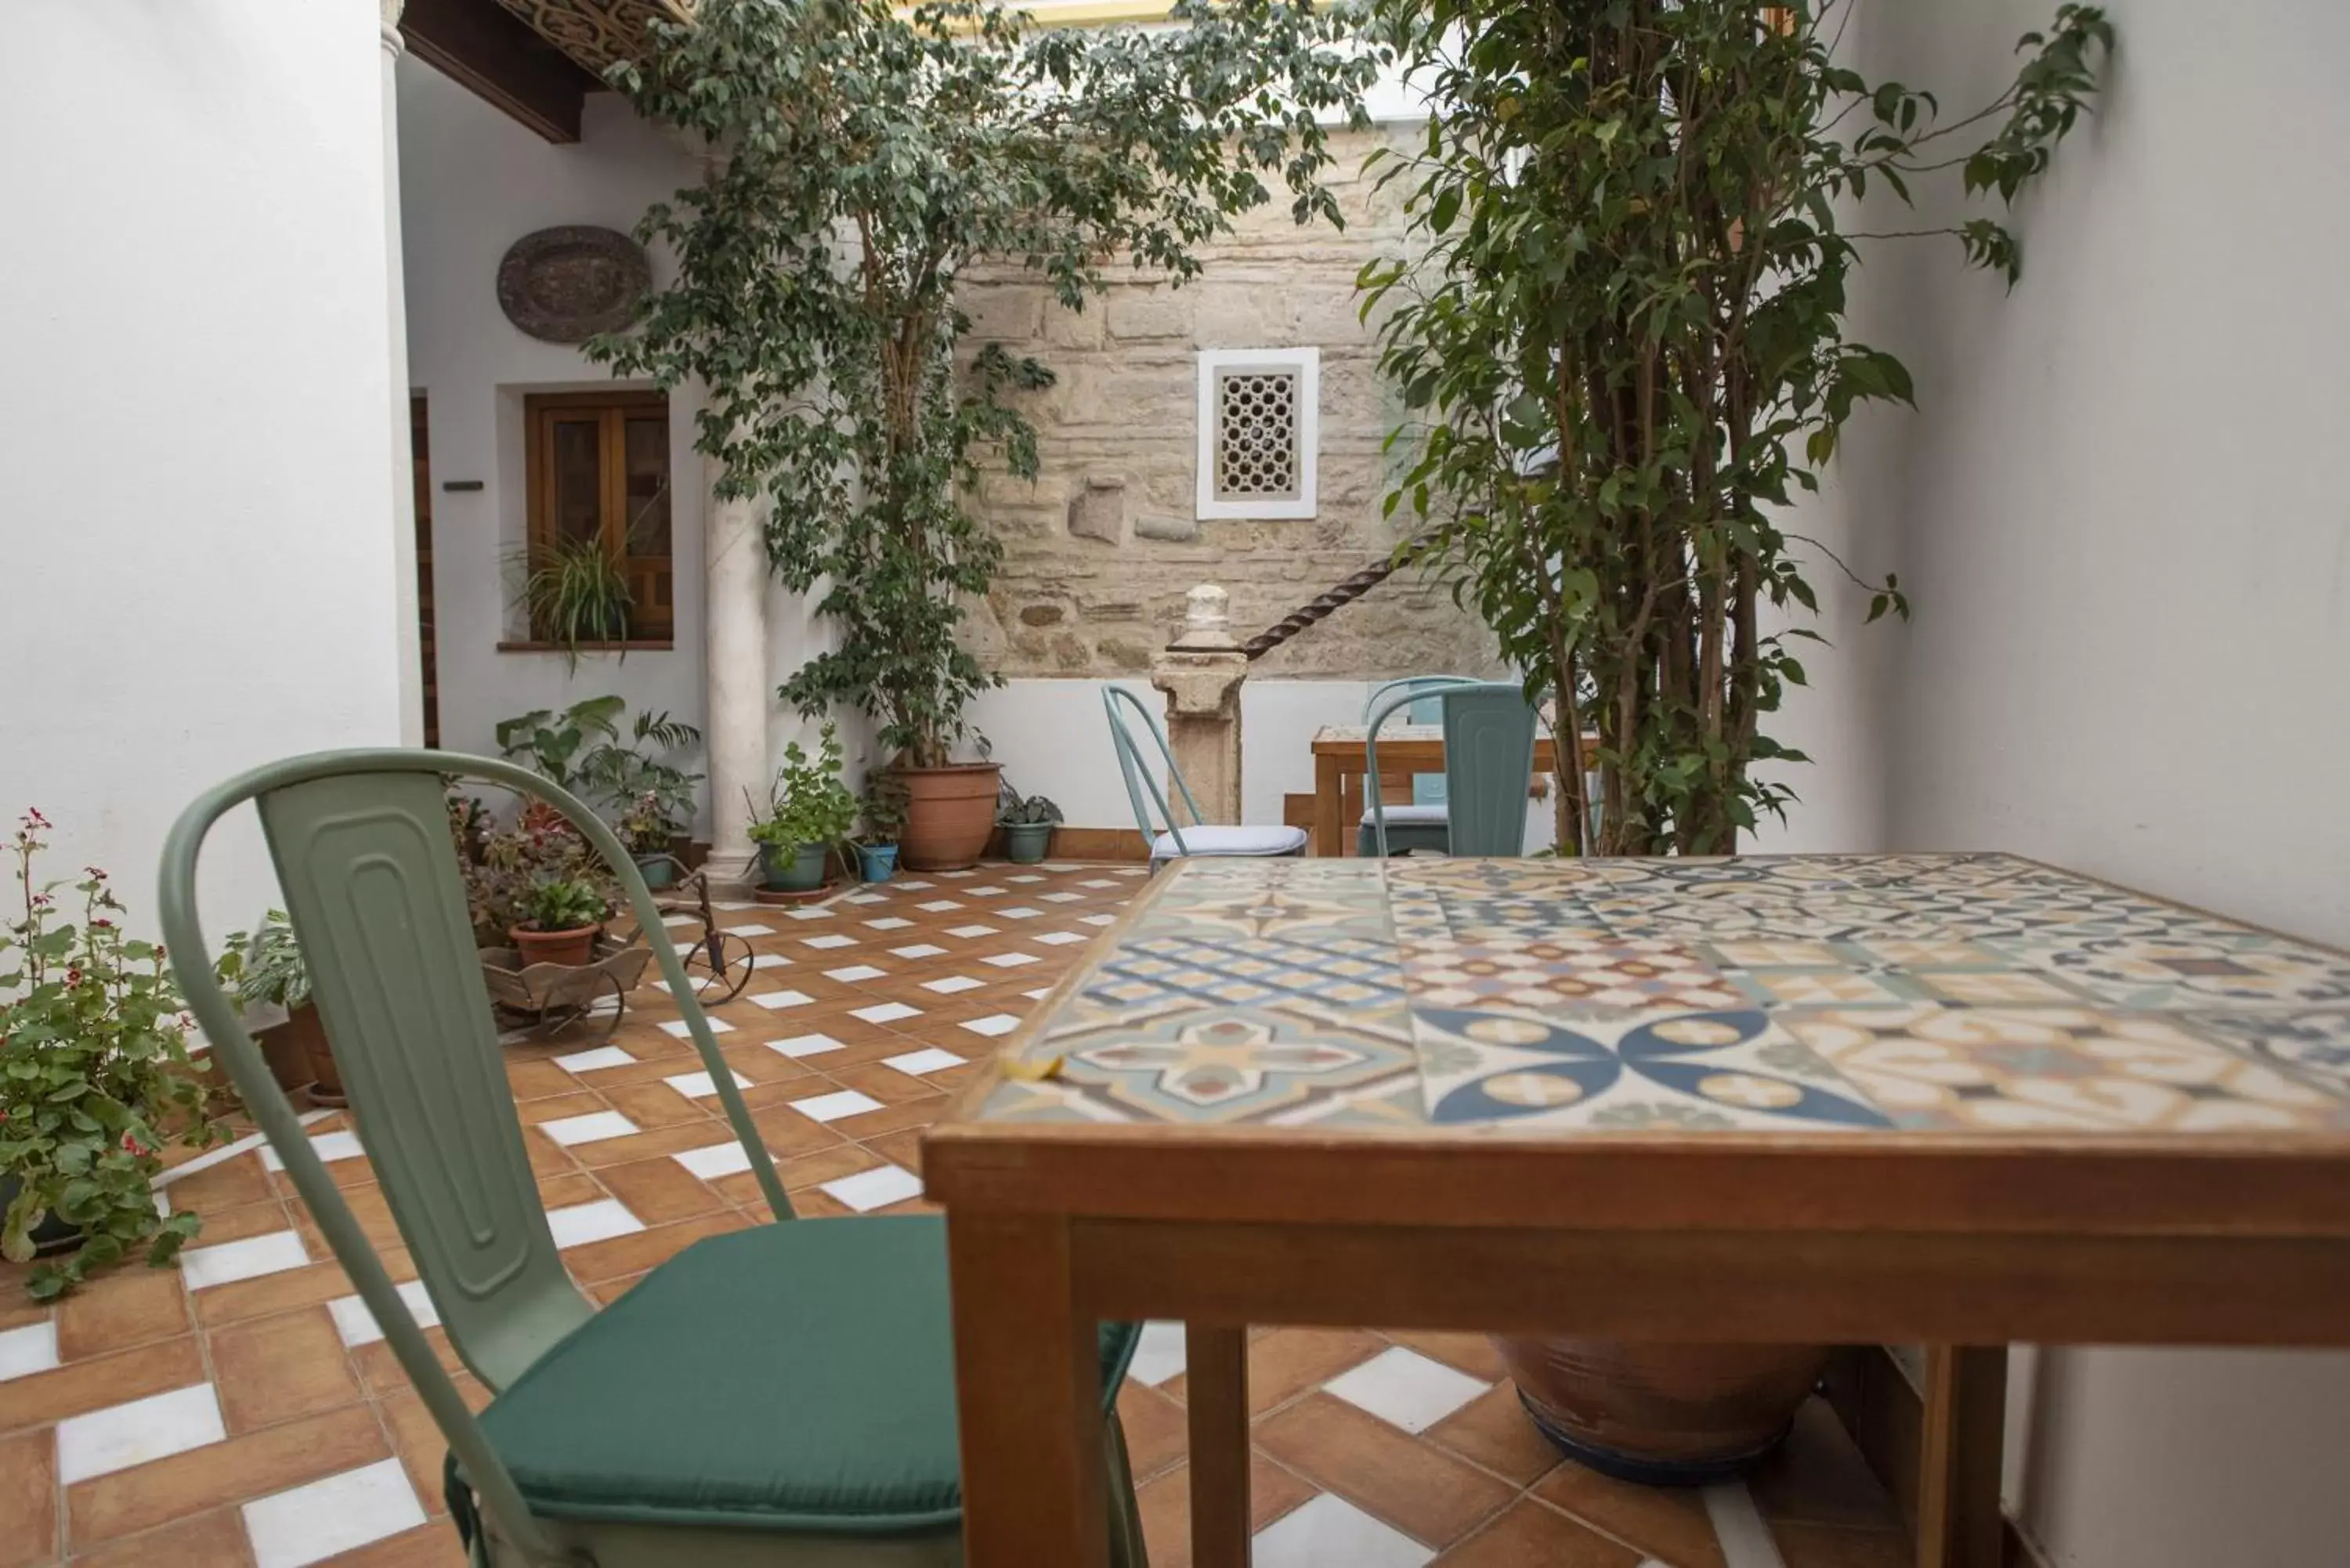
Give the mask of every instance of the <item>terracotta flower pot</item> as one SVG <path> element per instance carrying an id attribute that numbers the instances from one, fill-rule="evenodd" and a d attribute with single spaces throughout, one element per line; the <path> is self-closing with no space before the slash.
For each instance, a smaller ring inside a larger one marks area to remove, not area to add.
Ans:
<path id="1" fill-rule="evenodd" d="M 591 960 L 598 926 L 588 926 L 556 931 L 542 931 L 531 927 L 518 926 L 509 929 L 509 938 L 521 955 L 525 965 L 548 963 L 576 967 L 587 965 Z"/>
<path id="2" fill-rule="evenodd" d="M 1694 1485 L 1730 1478 L 1772 1452 L 1824 1369 L 1829 1350 L 1822 1346 L 1638 1344 L 1586 1339 L 1526 1337 L 1496 1339 L 1525 1406 L 1540 1429 L 1568 1457 L 1606 1474 L 1649 1484 Z"/>
<path id="3" fill-rule="evenodd" d="M 269 1033 L 281 1034 L 284 1054 L 297 1061 L 307 1076 L 307 1092 L 315 1104 L 341 1106 L 348 1098 L 316 1006 L 307 1002 L 292 1010 L 286 1021 Z"/>
<path id="4" fill-rule="evenodd" d="M 900 860 L 907 868 L 920 871 L 960 870 L 976 865 L 994 829 L 1000 785 L 1001 764 L 978 763 L 933 768 L 903 768 L 898 771 L 908 789 L 907 815 L 900 839 Z"/>

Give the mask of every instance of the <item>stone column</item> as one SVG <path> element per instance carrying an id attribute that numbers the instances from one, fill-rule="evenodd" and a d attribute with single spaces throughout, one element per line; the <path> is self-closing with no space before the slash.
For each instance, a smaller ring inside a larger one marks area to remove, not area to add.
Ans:
<path id="1" fill-rule="evenodd" d="M 387 270 L 390 403 L 389 452 L 393 506 L 397 680 L 400 744 L 412 747 L 423 744 L 423 700 L 411 400 L 407 357 L 397 106 L 396 66 L 405 46 L 398 26 L 407 0 L 380 0 L 380 90 Z"/>
<path id="2" fill-rule="evenodd" d="M 715 488 L 722 469 L 715 459 L 706 459 L 704 620 L 707 710 L 704 725 L 713 831 L 708 867 L 713 885 L 737 886 L 749 882 L 754 850 L 747 836 L 751 815 L 745 791 L 763 797 L 768 783 L 766 746 L 768 686 L 765 607 L 768 571 L 765 547 L 755 503 L 718 497 Z"/>
<path id="3" fill-rule="evenodd" d="M 1200 585 L 1188 593 L 1185 628 L 1152 665 L 1151 684 L 1167 696 L 1167 731 L 1176 762 L 1207 823 L 1237 824 L 1242 820 L 1241 699 L 1250 663 L 1230 630 L 1228 594 L 1217 585 Z"/>

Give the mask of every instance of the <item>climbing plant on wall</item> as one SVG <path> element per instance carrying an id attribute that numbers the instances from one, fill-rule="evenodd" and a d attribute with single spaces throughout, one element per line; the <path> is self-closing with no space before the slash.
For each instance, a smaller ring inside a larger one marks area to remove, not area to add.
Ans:
<path id="1" fill-rule="evenodd" d="M 1388 507 L 1409 504 L 1436 523 L 1438 559 L 1535 684 L 1559 696 L 1558 730 L 1599 735 L 1596 793 L 1565 746 L 1558 774 L 1561 846 L 1602 854 L 1720 853 L 1792 796 L 1752 764 L 1801 757 L 1762 727 L 1804 670 L 1793 648 L 1817 600 L 1783 510 L 1795 492 L 1814 490 L 1853 409 L 1869 400 L 1911 400 L 1910 377 L 1897 358 L 1847 337 L 1846 290 L 1868 244 L 1943 234 L 2014 286 L 2021 264 L 2015 237 L 1991 215 L 1887 234 L 1847 227 L 1848 213 L 1873 190 L 1909 203 L 1913 182 L 1956 178 L 1965 196 L 2012 201 L 2083 112 L 2112 30 L 2097 7 L 2064 4 L 2049 32 L 2025 35 L 2016 76 L 1987 106 L 1946 115 L 1931 93 L 1850 70 L 1833 47 L 1851 0 L 1774 5 L 1743 0 L 1376 0 L 1378 30 L 1440 107 L 1421 151 L 1396 155 L 1379 178 L 1404 182 L 1422 257 L 1365 268 L 1366 311 L 1384 304 L 1382 360 L 1412 415 L 1398 434 L 1410 464 Z M 1898 579 L 1868 584 L 1870 617 L 1908 610 Z M 1768 629 L 1773 606 L 1793 627 Z"/>
<path id="2" fill-rule="evenodd" d="M 1302 3 L 1180 0 L 1170 29 L 1038 29 L 1001 5 L 962 0 L 901 12 L 888 0 L 702 0 L 691 25 L 655 21 L 656 57 L 615 67 L 614 80 L 646 115 L 683 128 L 709 150 L 706 179 L 649 213 L 639 234 L 673 250 L 679 268 L 635 330 L 591 349 L 619 370 L 708 387 L 698 446 L 724 463 L 721 494 L 771 500 L 765 539 L 776 575 L 795 591 L 818 591 L 839 643 L 794 672 L 781 696 L 809 715 L 847 701 L 876 718 L 882 743 L 918 767 L 947 763 L 971 698 L 994 680 L 956 642 L 963 598 L 986 588 L 1002 550 L 968 503 L 984 471 L 1035 477 L 1037 441 L 1015 396 L 1050 384 L 1045 365 L 974 338 L 955 286 L 981 260 L 1035 270 L 1065 308 L 1080 308 L 1114 264 L 1162 271 L 1178 284 L 1201 270 L 1196 248 L 1285 186 L 1297 221 L 1340 218 L 1324 184 L 1326 123 L 1367 124 L 1359 97 L 1378 67 L 1340 13 Z"/>

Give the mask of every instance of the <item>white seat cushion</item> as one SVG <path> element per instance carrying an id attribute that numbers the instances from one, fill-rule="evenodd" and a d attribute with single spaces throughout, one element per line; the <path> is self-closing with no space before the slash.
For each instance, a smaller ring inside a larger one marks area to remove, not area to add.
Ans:
<path id="1" fill-rule="evenodd" d="M 1173 834 L 1160 834 L 1152 843 L 1151 857 L 1155 861 L 1180 857 L 1188 848 L 1190 855 L 1213 857 L 1275 857 L 1299 853 L 1307 844 L 1307 834 L 1300 828 L 1277 826 L 1186 826 L 1180 848 Z"/>
<path id="2" fill-rule="evenodd" d="M 1431 805 L 1399 805 L 1385 806 L 1384 815 L 1389 827 L 1449 826 L 1449 805 L 1440 803 Z M 1360 826 L 1367 828 L 1374 826 L 1376 819 L 1372 810 L 1367 807 L 1361 815 Z"/>

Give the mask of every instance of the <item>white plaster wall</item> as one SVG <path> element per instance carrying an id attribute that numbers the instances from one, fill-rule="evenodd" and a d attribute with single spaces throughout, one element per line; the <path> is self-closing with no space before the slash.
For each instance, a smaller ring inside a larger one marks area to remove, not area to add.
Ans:
<path id="1" fill-rule="evenodd" d="M 168 825 L 197 791 L 259 762 L 315 749 L 400 740 L 394 484 L 389 423 L 388 263 L 378 7 L 363 2 L 16 0 L 0 66 L 0 201 L 12 239 L 0 248 L 0 332 L 11 371 L 0 383 L 0 465 L 9 476 L 0 530 L 0 641 L 13 675 L 0 735 L 0 815 L 36 804 L 57 823 L 54 875 L 97 862 L 114 872 L 138 927 L 152 919 L 155 862 Z M 208 857 L 203 900 L 212 934 L 254 919 L 276 895 L 257 832 L 244 813 Z"/>
<path id="2" fill-rule="evenodd" d="M 614 383 L 574 348 L 531 338 L 506 320 L 494 297 L 497 265 L 513 241 L 540 227 L 585 223 L 630 232 L 650 204 L 697 179 L 696 163 L 683 143 L 638 118 L 615 93 L 589 95 L 579 143 L 550 144 L 423 63 L 407 58 L 399 67 L 401 179 L 411 380 L 429 400 L 441 738 L 444 748 L 494 755 L 496 721 L 538 707 L 554 708 L 608 691 L 702 725 L 702 460 L 692 451 L 694 399 L 672 393 L 671 425 L 676 621 L 672 649 L 585 655 L 573 673 L 556 652 L 499 652 L 496 643 L 515 631 L 508 561 L 525 539 L 524 396 L 530 391 L 589 389 Z M 448 480 L 482 480 L 483 491 L 451 494 L 440 486 Z M 665 258 L 655 256 L 657 281 L 669 277 Z"/>
<path id="3" fill-rule="evenodd" d="M 2006 847 L 2324 940 L 2350 940 L 2350 822 L 2337 804 L 2350 764 L 2350 505 L 2332 460 L 2350 422 L 2350 306 L 2337 275 L 2350 229 L 2350 103 L 2338 75 L 2350 52 L 2350 10 L 2334 0 L 2248 0 L 2221 13 L 2181 0 L 2106 0 L 2121 40 L 2101 114 L 2058 153 L 2053 177 L 2020 205 L 2025 275 L 2012 296 L 1939 250 L 1896 253 L 1863 271 L 1856 296 L 1917 373 L 1922 404 L 1845 475 L 1863 509 L 1898 524 L 1900 572 L 1916 595 L 1915 626 L 1882 641 L 1887 833 L 1896 846 Z M 2027 1452 L 2011 1471 L 2026 1521 L 2058 1568 L 2336 1568 L 2350 1558 L 2350 1490 L 2339 1483 L 2350 1440 L 2350 1355 L 2106 1350 L 2042 1356 Z M 2054 8 L 2039 0 L 1867 0 L 1853 40 L 1866 71 L 1940 89 L 1945 106 L 1972 105 L 2010 68 L 2010 45 Z"/>

